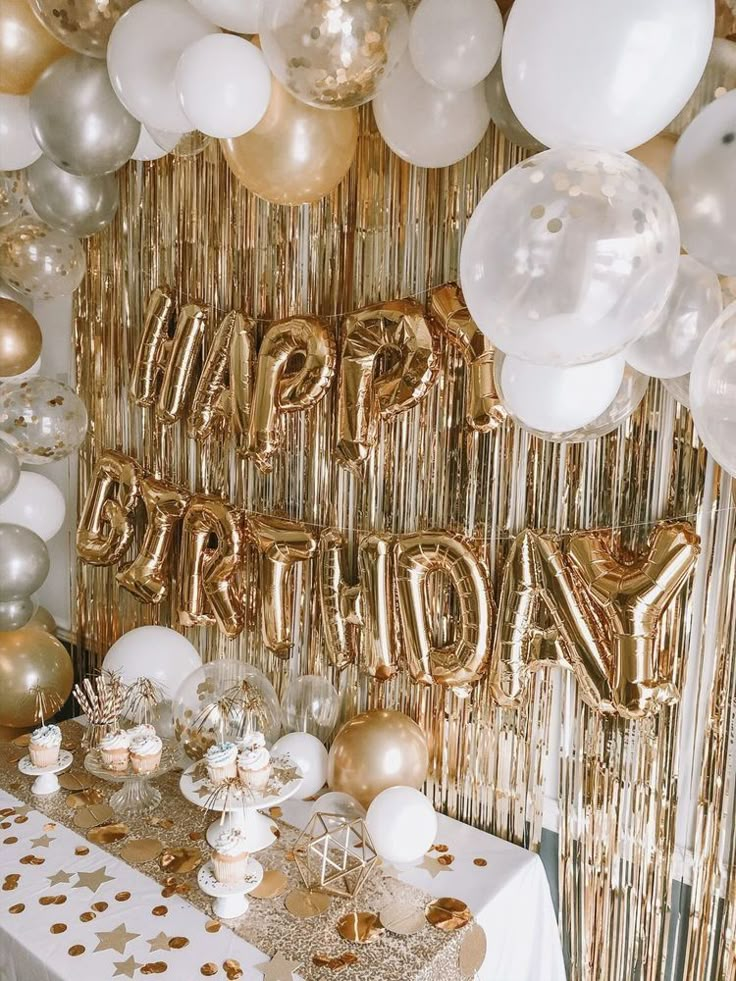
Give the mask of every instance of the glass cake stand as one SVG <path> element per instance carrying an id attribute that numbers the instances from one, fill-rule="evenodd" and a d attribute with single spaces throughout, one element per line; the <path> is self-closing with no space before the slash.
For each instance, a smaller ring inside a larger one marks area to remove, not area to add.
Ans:
<path id="1" fill-rule="evenodd" d="M 86 755 L 84 761 L 84 768 L 96 777 L 115 783 L 122 783 L 121 788 L 112 795 L 109 802 L 111 807 L 120 815 L 134 815 L 146 813 L 157 807 L 161 800 L 160 791 L 151 785 L 151 781 L 163 775 L 174 768 L 176 759 L 175 747 L 164 741 L 160 764 L 153 771 L 145 773 L 135 773 L 129 764 L 127 770 L 115 771 L 106 768 L 102 765 L 99 749 L 90 750 Z"/>
<path id="2" fill-rule="evenodd" d="M 204 809 L 221 812 L 221 816 L 209 826 L 206 836 L 209 844 L 213 846 L 222 832 L 234 829 L 242 830 L 249 851 L 253 853 L 269 847 L 277 839 L 271 829 L 271 820 L 258 812 L 282 803 L 296 793 L 302 781 L 302 774 L 290 756 L 281 755 L 271 760 L 272 770 L 268 783 L 262 792 L 254 792 L 244 787 L 215 785 L 209 779 L 205 764 L 201 761 L 193 764 L 184 771 L 180 779 L 180 789 L 184 797 L 192 803 Z"/>

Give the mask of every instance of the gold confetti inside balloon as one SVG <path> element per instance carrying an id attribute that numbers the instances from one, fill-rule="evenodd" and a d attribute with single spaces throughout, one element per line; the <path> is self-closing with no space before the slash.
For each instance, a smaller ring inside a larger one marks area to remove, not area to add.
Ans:
<path id="1" fill-rule="evenodd" d="M 75 51 L 97 58 L 105 58 L 108 39 L 116 22 L 133 4 L 136 0 L 30 0 L 30 4 L 41 22 L 53 36 Z"/>
<path id="2" fill-rule="evenodd" d="M 0 382 L 0 438 L 10 446 L 22 463 L 41 464 L 64 458 L 77 449 L 85 437 L 87 426 L 87 413 L 84 403 L 69 387 L 52 379 L 37 376 L 16 381 Z"/>
<path id="3" fill-rule="evenodd" d="M 5 228 L 0 241 L 0 277 L 16 290 L 35 299 L 49 299 L 71 294 L 80 285 L 86 270 L 86 260 L 83 248 L 79 240 L 62 231 L 52 229 L 36 219 L 22 219 Z"/>
<path id="4" fill-rule="evenodd" d="M 272 73 L 299 99 L 314 106 L 333 108 L 355 107 L 371 100 L 384 79 L 397 64 L 407 47 L 409 20 L 405 0 L 306 0 L 267 0 L 263 7 L 259 27 L 261 46 Z"/>
<path id="5" fill-rule="evenodd" d="M 8 171 L 0 174 L 0 229 L 21 217 L 27 205 L 28 201 L 26 182 L 26 173 L 23 169 L 14 171 Z"/>

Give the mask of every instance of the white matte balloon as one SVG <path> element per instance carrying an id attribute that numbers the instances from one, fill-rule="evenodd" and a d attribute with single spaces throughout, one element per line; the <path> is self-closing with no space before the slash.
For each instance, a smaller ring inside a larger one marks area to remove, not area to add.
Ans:
<path id="1" fill-rule="evenodd" d="M 732 476 L 736 476 L 736 302 L 726 308 L 707 333 L 697 351 L 690 375 L 690 407 L 696 430 L 704 445 L 718 463 Z"/>
<path id="2" fill-rule="evenodd" d="M 504 357 L 500 376 L 504 406 L 527 427 L 552 433 L 580 428 L 598 417 L 614 400 L 621 384 L 625 364 L 623 356 L 619 355 L 589 364 L 566 367 L 553 367 L 533 364 L 508 355 Z"/>
<path id="3" fill-rule="evenodd" d="M 258 24 L 262 4 L 262 0 L 190 0 L 191 4 L 206 18 L 221 28 L 240 34 L 256 34 L 258 30 Z"/>
<path id="4" fill-rule="evenodd" d="M 196 129 L 207 135 L 219 138 L 233 138 L 248 132 L 262 119 L 268 107 L 271 94 L 271 73 L 259 48 L 243 38 L 225 34 L 211 34 L 193 43 L 183 52 L 176 68 L 175 83 L 180 102 L 186 116 Z"/>
<path id="5" fill-rule="evenodd" d="M 302 800 L 315 794 L 324 786 L 327 780 L 328 752 L 324 745 L 314 736 L 305 732 L 293 732 L 281 737 L 271 748 L 271 755 L 287 754 L 293 759 L 303 775 L 299 788 L 294 797 Z"/>
<path id="6" fill-rule="evenodd" d="M 682 109 L 698 84 L 708 59 L 714 32 L 714 3 L 710 0 L 618 0 L 614 3 L 595 3 L 590 0 L 516 0 L 509 14 L 503 44 L 502 61 L 504 81 L 509 102 L 524 127 L 546 146 L 581 145 L 598 146 L 612 150 L 627 150 L 640 145 L 659 133 Z"/>
<path id="7" fill-rule="evenodd" d="M 680 226 L 683 245 L 688 253 L 719 274 L 736 276 L 736 198 L 734 178 L 736 171 L 736 89 L 711 102 L 690 124 L 677 142 L 672 159 L 669 186 Z"/>
<path id="8" fill-rule="evenodd" d="M 107 61 L 111 82 L 120 100 L 132 115 L 150 128 L 182 133 L 194 128 L 181 109 L 174 82 L 176 67 L 183 52 L 188 46 L 206 35 L 217 32 L 217 28 L 184 0 L 139 0 L 115 24 L 108 44 Z"/>
<path id="9" fill-rule="evenodd" d="M 478 145 L 490 123 L 490 112 L 482 83 L 464 92 L 444 92 L 427 83 L 414 68 L 409 58 L 405 57 L 383 84 L 372 103 L 375 120 L 383 139 L 398 156 L 417 166 L 432 168 L 444 167 L 463 159 Z"/>
<path id="10" fill-rule="evenodd" d="M 15 489 L 0 505 L 0 523 L 17 524 L 30 529 L 44 541 L 48 541 L 56 535 L 63 526 L 65 515 L 65 499 L 63 493 L 49 478 L 34 472 L 22 471 Z"/>
<path id="11" fill-rule="evenodd" d="M 417 861 L 427 852 L 434 842 L 437 831 L 437 816 L 431 803 L 420 791 L 410 787 L 398 786 L 384 790 L 376 796 L 369 806 L 365 820 L 366 826 L 378 855 L 387 862 L 404 864 Z"/>
<path id="12" fill-rule="evenodd" d="M 626 361 L 641 372 L 659 378 L 673 378 L 689 373 L 698 347 L 705 334 L 722 311 L 722 293 L 717 275 L 688 254 L 680 257 L 676 280 L 665 305 L 658 317 L 640 338 L 626 350 Z"/>
<path id="13" fill-rule="evenodd" d="M 171 152 L 184 134 L 178 133 L 167 133 L 155 129 L 152 134 L 146 127 L 142 125 L 139 139 L 131 159 L 142 161 L 149 161 L 161 158 Z"/>
<path id="14" fill-rule="evenodd" d="M 464 91 L 482 82 L 495 65 L 500 54 L 503 35 L 503 19 L 496 0 L 423 0 L 412 17 L 409 38 L 409 49 L 414 67 L 424 80 L 443 91 Z"/>
<path id="15" fill-rule="evenodd" d="M 0 93 L 0 171 L 19 170 L 28 166 L 41 156 L 42 150 L 36 141 L 31 128 L 30 117 L 30 101 L 28 95 L 13 95 Z"/>
<path id="16" fill-rule="evenodd" d="M 139 678 L 144 677 L 154 681 L 160 688 L 164 698 L 171 699 L 186 677 L 201 666 L 201 658 L 195 647 L 184 637 L 169 627 L 151 625 L 135 628 L 122 635 L 109 649 L 102 663 L 102 669 L 119 675 L 125 684 L 131 684 Z"/>
<path id="17" fill-rule="evenodd" d="M 678 226 L 671 201 L 656 176 L 629 155 L 581 148 L 565 148 L 544 151 L 514 167 L 494 183 L 479 203 L 467 227 L 461 250 L 461 279 L 464 296 L 473 319 L 497 347 L 507 353 L 535 363 L 562 366 L 598 361 L 621 351 L 641 335 L 660 313 L 676 275 L 679 252 Z"/>

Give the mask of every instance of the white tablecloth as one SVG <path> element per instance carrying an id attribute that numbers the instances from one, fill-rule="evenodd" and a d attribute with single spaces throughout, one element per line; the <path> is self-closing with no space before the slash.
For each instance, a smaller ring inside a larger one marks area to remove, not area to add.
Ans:
<path id="1" fill-rule="evenodd" d="M 160 885 L 61 824 L 48 829 L 48 817 L 28 808 L 10 794 L 0 790 L 0 807 L 16 807 L 16 814 L 7 818 L 11 826 L 0 831 L 0 878 L 21 869 L 17 886 L 0 891 L 0 981 L 104 981 L 119 977 L 140 977 L 141 966 L 162 960 L 172 981 L 195 981 L 203 964 L 211 962 L 219 966 L 217 977 L 225 977 L 221 964 L 230 957 L 240 961 L 245 977 L 257 981 L 263 974 L 255 967 L 270 958 L 225 928 L 210 934 L 205 928 L 208 917 L 177 895 L 162 901 Z M 440 817 L 438 839 L 455 859 L 445 867 L 430 856 L 423 866 L 394 870 L 399 877 L 436 896 L 449 895 L 466 901 L 488 937 L 488 954 L 478 977 L 486 981 L 565 981 L 560 942 L 544 870 L 538 856 L 449 818 Z M 299 827 L 306 823 L 311 805 L 301 801 L 284 804 L 284 819 Z M 40 904 L 41 897 L 66 895 L 63 904 Z M 185 937 L 189 943 L 179 950 L 167 944 L 171 937 Z M 19 863 L 29 853 L 45 859 L 41 865 Z M 151 930 L 152 909 L 163 906 L 167 909 Z M 17 809 L 29 819 L 16 826 Z M 90 849 L 87 855 L 74 855 L 78 845 Z M 80 916 L 91 911 L 95 917 L 83 923 Z M 85 952 L 75 955 L 68 952 L 81 945 Z M 487 861 L 483 867 L 474 863 L 475 858 Z M 115 898 L 129 892 L 130 899 Z"/>

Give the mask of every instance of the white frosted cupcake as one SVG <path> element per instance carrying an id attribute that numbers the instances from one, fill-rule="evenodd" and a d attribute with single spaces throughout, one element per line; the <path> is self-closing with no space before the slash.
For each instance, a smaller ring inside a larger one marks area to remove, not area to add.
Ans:
<path id="1" fill-rule="evenodd" d="M 218 881 L 224 884 L 235 884 L 243 881 L 245 877 L 249 856 L 243 832 L 237 829 L 231 829 L 220 834 L 216 841 L 212 855 L 214 874 Z"/>
<path id="2" fill-rule="evenodd" d="M 49 767 L 58 763 L 61 741 L 61 731 L 58 726 L 51 724 L 39 727 L 32 733 L 29 744 L 29 749 L 32 765 L 39 767 Z"/>
<path id="3" fill-rule="evenodd" d="M 237 748 L 232 742 L 223 742 L 210 747 L 205 754 L 205 760 L 210 780 L 216 784 L 220 784 L 228 779 L 237 777 Z"/>
<path id="4" fill-rule="evenodd" d="M 262 733 L 254 732 L 247 737 L 243 744 L 237 760 L 238 775 L 242 784 L 253 792 L 259 792 L 265 788 L 271 773 L 271 761 L 270 754 L 265 745 L 265 739 Z"/>
<path id="5" fill-rule="evenodd" d="M 104 768 L 113 771 L 122 771 L 127 769 L 129 757 L 129 751 L 131 740 L 128 732 L 116 730 L 109 733 L 102 738 L 99 745 L 99 751 L 102 764 Z"/>
<path id="6" fill-rule="evenodd" d="M 156 769 L 160 763 L 163 746 L 161 739 L 155 734 L 145 734 L 137 736 L 130 741 L 130 765 L 135 773 L 147 773 Z"/>
<path id="7" fill-rule="evenodd" d="M 156 731 L 154 725 L 142 723 L 128 729 L 126 733 L 131 741 L 147 736 L 156 736 Z"/>

